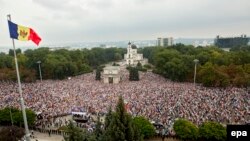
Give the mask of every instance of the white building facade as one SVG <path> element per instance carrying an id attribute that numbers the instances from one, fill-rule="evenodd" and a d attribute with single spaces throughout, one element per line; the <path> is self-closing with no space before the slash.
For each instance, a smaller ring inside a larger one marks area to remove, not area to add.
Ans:
<path id="1" fill-rule="evenodd" d="M 137 46 L 133 44 L 132 45 L 129 41 L 127 49 L 127 54 L 124 54 L 124 58 L 126 62 L 127 65 L 137 65 L 138 61 L 139 62 L 143 64 L 144 63 L 143 54 L 138 54 L 137 51 Z"/>
<path id="2" fill-rule="evenodd" d="M 120 72 L 120 67 L 118 66 L 108 66 L 103 69 L 104 70 L 103 73 L 103 79 L 104 83 L 109 83 L 113 84 L 111 83 L 115 84 L 119 83 L 121 79 Z"/>

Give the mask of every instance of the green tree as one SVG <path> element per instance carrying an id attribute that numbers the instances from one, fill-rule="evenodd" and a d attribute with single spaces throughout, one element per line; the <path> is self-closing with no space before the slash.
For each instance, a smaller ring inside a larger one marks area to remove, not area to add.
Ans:
<path id="1" fill-rule="evenodd" d="M 186 77 L 188 70 L 186 66 L 182 60 L 177 58 L 173 58 L 173 59 L 170 60 L 172 61 L 167 62 L 163 67 L 164 70 L 162 72 L 166 78 L 169 78 L 174 81 L 184 81 Z"/>
<path id="2" fill-rule="evenodd" d="M 19 110 L 15 108 L 9 108 L 7 107 L 1 110 L 0 111 L 0 124 L 3 125 L 11 125 L 11 114 L 12 116 L 14 125 L 18 126 L 22 126 L 24 125 L 23 122 L 23 118 L 21 110 Z M 35 121 L 36 116 L 34 112 L 28 109 L 26 109 L 26 111 L 27 121 L 29 126 L 33 126 Z"/>
<path id="3" fill-rule="evenodd" d="M 193 69 L 194 65 L 193 61 L 195 58 L 199 60 L 198 75 L 197 81 L 201 82 L 204 86 L 210 86 L 225 87 L 231 84 L 232 86 L 245 87 L 250 85 L 250 75 L 246 66 L 250 64 L 250 59 L 249 46 L 241 46 L 231 49 L 235 51 L 226 52 L 213 46 L 203 48 L 199 47 L 195 48 L 191 45 L 186 46 L 182 44 L 177 44 L 169 48 L 159 47 L 147 47 L 138 49 L 149 61 L 154 67 L 153 73 L 154 72 L 175 81 L 192 81 L 193 77 Z M 64 79 L 70 76 L 80 75 L 81 74 L 91 72 L 93 68 L 109 62 L 113 62 L 122 58 L 126 52 L 126 48 L 97 48 L 77 50 L 72 50 L 60 49 L 53 51 L 45 47 L 34 49 L 35 50 L 28 49 L 23 54 L 19 48 L 17 51 L 17 55 L 20 68 L 21 81 L 27 82 L 31 82 L 35 81 L 34 75 L 39 79 L 39 71 L 37 61 L 42 61 L 41 65 L 42 75 L 44 79 Z M 13 56 L 13 50 L 9 50 L 9 54 L 0 53 L 0 80 L 8 80 L 16 81 L 15 66 Z M 147 70 L 139 65 L 137 68 L 140 71 L 145 71 Z M 229 65 L 235 65 L 237 69 L 230 70 L 231 66 Z M 238 70 L 235 75 L 231 75 L 232 70 Z M 130 75 L 137 77 L 135 72 Z M 211 67 L 206 64 L 211 64 Z"/>
<path id="4" fill-rule="evenodd" d="M 161 47 L 146 47 L 142 49 L 143 56 L 148 59 L 148 62 L 154 65 L 155 65 L 155 54 L 163 50 L 165 48 Z"/>
<path id="5" fill-rule="evenodd" d="M 98 115 L 96 124 L 95 128 L 93 132 L 93 135 L 91 136 L 93 136 L 95 140 L 100 141 L 104 140 L 104 132 L 102 128 L 100 127 L 102 127 L 102 123 L 100 121 L 100 116 Z"/>
<path id="6" fill-rule="evenodd" d="M 17 57 L 19 67 L 26 67 L 28 59 L 24 54 L 18 54 Z M 13 65 L 15 63 L 13 59 Z"/>
<path id="7" fill-rule="evenodd" d="M 245 71 L 243 66 L 241 65 L 237 65 L 231 64 L 228 66 L 222 66 L 220 67 L 221 71 L 225 73 L 229 76 L 230 82 L 232 84 L 239 87 L 247 86 L 248 81 L 249 79 L 248 80 L 248 75 Z"/>
<path id="8" fill-rule="evenodd" d="M 146 64 L 145 63 L 144 68 L 148 69 L 152 69 L 152 66 L 150 64 Z"/>
<path id="9" fill-rule="evenodd" d="M 170 47 L 176 50 L 182 54 L 186 54 L 190 55 L 191 54 L 195 54 L 196 52 L 195 48 L 193 47 L 195 46 L 190 45 L 186 46 L 183 44 L 180 43 L 173 45 L 173 47 Z"/>
<path id="10" fill-rule="evenodd" d="M 175 132 L 177 136 L 178 137 L 183 140 L 194 140 L 194 141 L 198 139 L 199 131 L 197 127 L 192 123 L 191 122 L 184 119 L 179 119 L 176 121 L 175 122 L 173 127 Z"/>
<path id="11" fill-rule="evenodd" d="M 233 51 L 250 51 L 250 45 L 245 45 L 241 46 L 236 46 L 231 48 L 230 51 L 230 52 Z"/>
<path id="12" fill-rule="evenodd" d="M 0 110 L 0 124 L 3 125 L 11 125 L 11 112 L 14 113 L 18 111 L 17 109 L 7 107 L 5 108 Z"/>
<path id="13" fill-rule="evenodd" d="M 100 68 L 97 68 L 96 71 L 96 78 L 94 79 L 98 80 L 101 80 L 101 72 Z"/>
<path id="14" fill-rule="evenodd" d="M 234 58 L 233 59 L 234 63 L 238 65 L 242 65 L 249 64 L 250 62 L 250 55 L 249 51 L 240 51 L 236 52 L 233 52 L 233 56 Z"/>
<path id="15" fill-rule="evenodd" d="M 75 76 L 77 74 L 78 70 L 76 63 L 72 62 L 67 62 L 65 65 L 65 74 L 63 75 L 70 76 Z"/>
<path id="16" fill-rule="evenodd" d="M 209 61 L 210 54 L 209 53 L 205 51 L 201 51 L 197 56 L 197 60 L 198 59 L 200 64 L 203 65 L 207 62 Z"/>
<path id="17" fill-rule="evenodd" d="M 109 124 L 105 131 L 106 133 L 104 134 L 108 136 L 104 137 L 110 141 L 125 141 L 123 140 L 132 141 L 137 141 L 142 139 L 142 135 L 138 134 L 138 129 L 135 128 L 137 128 L 133 123 L 131 115 L 129 115 L 126 111 L 123 99 L 120 95 L 118 102 L 118 103 L 115 109 L 115 112 L 112 113 L 110 117 L 110 114 L 108 117 L 112 119 L 111 120 L 110 122 L 106 122 Z M 107 119 L 108 118 L 106 116 L 106 121 Z M 135 132 L 136 130 L 137 132 Z"/>
<path id="18" fill-rule="evenodd" d="M 112 140 L 111 132 L 113 132 L 110 123 L 111 125 L 111 122 L 113 118 L 113 113 L 111 107 L 111 105 L 108 110 L 108 113 L 106 114 L 104 126 L 104 130 L 102 138 L 103 141 L 108 141 Z"/>
<path id="19" fill-rule="evenodd" d="M 165 69 L 162 66 L 166 63 L 170 61 L 174 58 L 180 58 L 180 54 L 181 55 L 177 50 L 171 49 L 164 49 L 166 50 L 161 51 L 163 50 L 158 50 L 160 51 L 156 53 L 154 57 L 155 67 L 156 65 L 157 69 L 159 69 L 160 72 L 164 72 Z"/>
<path id="20" fill-rule="evenodd" d="M 129 80 L 132 81 L 139 81 L 139 73 L 138 69 L 134 67 L 130 67 L 129 70 Z"/>
<path id="21" fill-rule="evenodd" d="M 122 58 L 121 54 L 119 53 L 115 53 L 114 56 L 114 60 L 117 61 L 121 60 Z"/>
<path id="22" fill-rule="evenodd" d="M 148 58 L 150 63 L 155 66 L 153 72 L 161 75 L 172 80 L 183 81 L 192 81 L 193 77 L 194 64 L 193 62 L 194 58 L 199 60 L 198 75 L 196 76 L 200 79 L 196 79 L 200 82 L 205 86 L 225 87 L 231 84 L 231 85 L 241 87 L 250 85 L 249 77 L 249 73 L 246 73 L 244 67 L 250 64 L 249 60 L 250 60 L 249 46 L 243 46 L 242 49 L 238 49 L 230 52 L 226 52 L 214 46 L 210 46 L 205 48 L 199 47 L 195 48 L 192 46 L 186 46 L 182 44 L 177 44 L 172 47 L 167 48 L 157 47 L 147 47 L 142 49 L 143 55 Z M 230 69 L 233 68 L 229 65 L 235 65 L 236 68 Z M 232 71 L 235 71 L 234 75 L 230 75 Z"/>
<path id="23" fill-rule="evenodd" d="M 228 75 L 224 72 L 218 67 L 213 65 L 213 64 L 209 62 L 207 63 L 203 66 L 201 68 L 198 72 L 198 77 L 201 78 L 200 80 L 204 86 L 209 86 L 209 87 L 213 86 L 218 87 L 225 87 L 229 85 L 229 79 Z"/>
<path id="24" fill-rule="evenodd" d="M 78 76 L 80 74 L 92 72 L 92 69 L 88 64 L 84 63 L 82 64 L 80 64 L 78 68 L 78 74 L 77 72 Z"/>
<path id="25" fill-rule="evenodd" d="M 64 79 L 67 75 L 65 73 L 67 66 L 66 68 L 66 63 L 68 63 L 68 62 L 67 58 L 62 55 L 58 54 L 51 54 L 47 55 L 46 59 L 43 65 L 43 69 L 45 73 L 43 74 L 44 78 L 62 79 Z"/>
<path id="26" fill-rule="evenodd" d="M 0 53 L 0 69 L 5 68 L 13 68 L 13 62 L 14 58 L 12 56 L 4 54 L 5 53 Z"/>
<path id="27" fill-rule="evenodd" d="M 48 49 L 50 48 L 46 48 L 42 47 L 34 50 L 29 49 L 24 52 L 24 55 L 27 56 L 28 60 L 27 62 L 27 66 L 28 68 L 32 68 L 38 71 L 37 72 L 39 75 L 38 68 L 38 63 L 36 62 L 41 61 L 41 63 L 44 63 L 47 57 L 47 55 L 48 55 L 52 52 Z M 42 68 L 42 75 L 43 73 L 43 66 L 41 66 Z"/>
<path id="28" fill-rule="evenodd" d="M 36 118 L 36 116 L 35 112 L 29 109 L 26 109 L 26 113 L 28 125 L 30 126 L 34 126 Z"/>
<path id="29" fill-rule="evenodd" d="M 85 137 L 84 134 L 83 130 L 77 127 L 76 128 L 73 122 L 74 121 L 69 121 L 71 122 L 67 125 L 65 132 L 67 132 L 66 136 L 65 134 L 64 137 L 65 141 L 83 141 L 84 137 Z"/>
<path id="30" fill-rule="evenodd" d="M 246 81 L 247 79 L 246 86 L 248 86 L 249 88 L 250 84 L 250 63 L 245 65 L 244 65 L 243 69 L 244 69 L 245 74 L 246 72 Z"/>
<path id="31" fill-rule="evenodd" d="M 156 67 L 156 72 L 162 75 L 166 78 L 168 78 L 174 81 L 184 81 L 188 78 L 187 77 L 191 72 L 191 67 L 193 67 L 193 61 L 192 63 L 193 57 L 194 56 L 183 54 L 183 55 L 177 50 L 175 49 L 178 47 L 172 47 L 174 48 L 169 48 L 162 50 L 161 50 L 155 54 L 154 60 Z M 190 49 L 190 52 L 193 52 L 192 49 Z M 183 53 L 184 51 L 180 49 Z M 188 50 L 190 47 L 187 48 L 187 49 Z"/>
<path id="32" fill-rule="evenodd" d="M 139 116 L 141 117 L 135 117 L 133 120 L 134 123 L 137 127 L 141 133 L 144 137 L 145 138 L 147 139 L 154 136 L 156 132 L 155 131 L 154 127 L 148 120 L 143 117 Z"/>
<path id="33" fill-rule="evenodd" d="M 137 68 L 142 68 L 142 65 L 139 61 L 137 64 Z"/>
<path id="34" fill-rule="evenodd" d="M 9 54 L 10 56 L 14 56 L 14 51 L 13 49 L 9 49 Z M 16 55 L 23 53 L 22 52 L 20 48 L 19 48 L 15 50 L 16 51 Z"/>
<path id="35" fill-rule="evenodd" d="M 206 140 L 209 141 L 211 140 L 216 141 L 224 141 L 226 140 L 226 136 L 227 132 L 225 127 L 224 127 L 220 124 L 216 122 L 206 122 L 202 124 L 199 128 L 199 133 L 201 138 Z"/>
<path id="36" fill-rule="evenodd" d="M 18 126 L 24 126 L 22 111 L 19 110 L 17 111 L 12 112 L 14 124 Z M 28 109 L 26 109 L 26 111 L 27 121 L 29 126 L 33 126 L 34 125 L 36 116 L 34 112 Z"/>
<path id="37" fill-rule="evenodd" d="M 34 70 L 32 69 L 27 69 L 27 67 L 20 67 L 19 71 L 20 69 L 20 77 L 21 81 L 26 82 L 35 82 L 36 80 L 36 75 Z M 18 80 L 16 78 L 16 74 L 15 76 L 15 80 Z"/>
<path id="38" fill-rule="evenodd" d="M 110 106 L 107 113 L 105 118 L 104 129 L 106 130 L 109 126 L 112 120 L 112 113 L 113 115 L 112 111 L 111 106 Z"/>

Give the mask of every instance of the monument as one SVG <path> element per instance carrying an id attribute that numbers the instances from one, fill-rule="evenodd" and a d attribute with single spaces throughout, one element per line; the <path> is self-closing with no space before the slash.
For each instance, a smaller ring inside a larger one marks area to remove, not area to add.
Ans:
<path id="1" fill-rule="evenodd" d="M 120 67 L 118 66 L 108 66 L 103 69 L 104 70 L 103 73 L 103 79 L 104 83 L 116 84 L 119 83 L 121 78 L 120 77 Z"/>

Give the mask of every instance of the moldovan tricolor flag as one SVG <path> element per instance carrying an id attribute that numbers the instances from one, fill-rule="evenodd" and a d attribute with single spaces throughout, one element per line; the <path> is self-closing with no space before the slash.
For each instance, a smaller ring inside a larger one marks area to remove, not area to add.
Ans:
<path id="1" fill-rule="evenodd" d="M 36 45 L 39 45 L 39 43 L 41 40 L 41 39 L 33 29 L 31 28 L 19 25 L 16 24 L 8 20 L 8 23 L 10 35 L 11 38 L 19 40 L 24 41 L 32 40 Z"/>

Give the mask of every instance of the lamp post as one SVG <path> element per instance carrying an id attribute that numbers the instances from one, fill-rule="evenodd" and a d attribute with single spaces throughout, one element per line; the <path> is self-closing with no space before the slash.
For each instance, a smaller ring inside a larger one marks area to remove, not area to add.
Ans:
<path id="1" fill-rule="evenodd" d="M 194 73 L 194 86 L 196 86 L 196 71 L 197 65 L 199 61 L 198 59 L 195 59 L 193 60 L 195 64 Z"/>
<path id="2" fill-rule="evenodd" d="M 37 61 L 37 62 L 39 66 L 39 69 L 40 79 L 42 83 L 42 76 L 41 72 L 41 68 L 40 64 L 41 66 L 41 61 Z"/>

